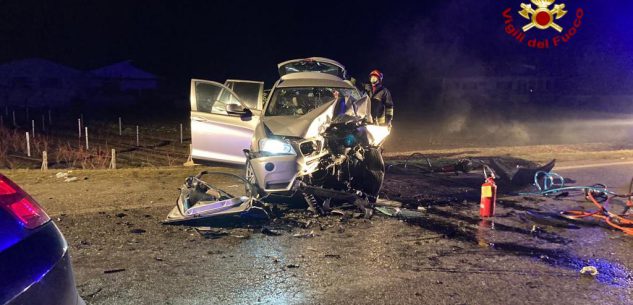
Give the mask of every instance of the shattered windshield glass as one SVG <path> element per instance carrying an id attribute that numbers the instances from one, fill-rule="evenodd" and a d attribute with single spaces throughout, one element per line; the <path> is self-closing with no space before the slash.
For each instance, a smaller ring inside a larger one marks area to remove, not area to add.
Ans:
<path id="1" fill-rule="evenodd" d="M 338 97 L 339 98 L 343 97 L 348 98 L 359 99 L 360 96 L 357 90 L 348 88 L 316 87 L 292 87 L 290 88 L 279 88 L 275 90 L 267 107 L 265 114 L 267 116 L 300 116 L 305 114 Z"/>
<path id="2" fill-rule="evenodd" d="M 279 68 L 279 72 L 281 76 L 293 73 L 302 72 L 317 72 L 329 74 L 340 77 L 341 78 L 345 78 L 345 70 L 338 66 L 334 64 L 323 62 L 311 60 L 302 60 L 300 61 L 292 62 L 284 65 Z"/>

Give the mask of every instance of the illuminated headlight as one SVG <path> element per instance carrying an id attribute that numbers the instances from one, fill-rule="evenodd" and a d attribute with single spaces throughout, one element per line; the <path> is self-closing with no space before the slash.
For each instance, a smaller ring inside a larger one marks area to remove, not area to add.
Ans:
<path id="1" fill-rule="evenodd" d="M 370 137 L 370 141 L 371 143 L 376 145 L 382 143 L 390 133 L 390 131 L 388 127 L 384 126 L 371 125 L 367 125 L 366 128 L 368 133 Z"/>
<path id="2" fill-rule="evenodd" d="M 287 142 L 277 139 L 262 139 L 259 143 L 260 151 L 271 154 L 292 154 L 292 155 L 296 154 L 294 150 L 291 145 Z"/>

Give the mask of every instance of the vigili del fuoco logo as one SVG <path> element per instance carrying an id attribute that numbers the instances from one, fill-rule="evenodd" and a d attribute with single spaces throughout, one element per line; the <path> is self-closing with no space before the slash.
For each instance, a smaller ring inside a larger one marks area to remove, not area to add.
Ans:
<path id="1" fill-rule="evenodd" d="M 545 49 L 554 48 L 570 42 L 573 37 L 577 34 L 582 25 L 582 20 L 585 11 L 581 8 L 577 8 L 574 13 L 568 14 L 569 12 L 565 3 L 554 4 L 555 0 L 531 0 L 531 3 L 521 3 L 520 8 L 507 8 L 502 14 L 505 20 L 505 32 L 520 43 L 532 48 Z"/>

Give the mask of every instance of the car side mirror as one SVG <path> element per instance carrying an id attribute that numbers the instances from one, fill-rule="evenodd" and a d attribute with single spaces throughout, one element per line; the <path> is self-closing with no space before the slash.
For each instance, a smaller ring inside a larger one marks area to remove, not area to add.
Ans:
<path id="1" fill-rule="evenodd" d="M 227 104 L 225 107 L 225 109 L 228 114 L 237 115 L 243 115 L 249 113 L 247 112 L 251 112 L 246 108 L 245 109 L 242 105 L 236 104 Z"/>

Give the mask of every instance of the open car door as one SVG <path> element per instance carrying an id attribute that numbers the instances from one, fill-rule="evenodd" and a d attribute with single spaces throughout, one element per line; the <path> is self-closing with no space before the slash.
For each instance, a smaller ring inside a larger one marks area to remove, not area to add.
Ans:
<path id="1" fill-rule="evenodd" d="M 281 77 L 288 74 L 302 72 L 317 72 L 329 74 L 336 76 L 342 79 L 346 79 L 346 71 L 344 66 L 338 62 L 327 58 L 317 57 L 312 57 L 310 58 L 298 59 L 286 61 L 278 64 L 278 70 Z"/>
<path id="2" fill-rule="evenodd" d="M 264 82 L 259 81 L 239 80 L 228 79 L 224 85 L 229 88 L 238 95 L 242 103 L 246 105 L 250 109 L 262 110 L 264 102 Z"/>
<path id="3" fill-rule="evenodd" d="M 191 113 L 192 157 L 197 163 L 209 161 L 238 164 L 242 164 L 246 161 L 243 150 L 249 148 L 253 134 L 258 122 L 261 111 L 257 109 L 251 109 L 241 101 L 237 94 L 229 88 L 217 82 L 193 79 L 191 83 L 190 95 Z M 239 105 L 238 109 L 245 109 L 241 113 L 227 112 L 227 105 Z"/>

